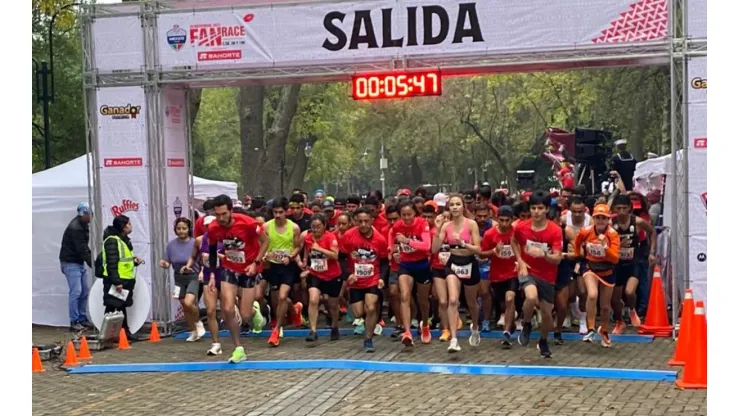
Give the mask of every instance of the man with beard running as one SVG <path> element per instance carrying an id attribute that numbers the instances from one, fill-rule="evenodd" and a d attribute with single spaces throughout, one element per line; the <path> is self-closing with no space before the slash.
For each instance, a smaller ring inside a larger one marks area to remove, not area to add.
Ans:
<path id="1" fill-rule="evenodd" d="M 218 220 L 210 223 L 207 232 L 209 248 L 209 267 L 211 271 L 209 281 L 209 290 L 215 290 L 216 280 L 214 272 L 217 268 L 218 256 L 218 243 L 223 243 L 224 255 L 222 262 L 223 272 L 221 284 L 222 298 L 222 312 L 236 347 L 228 362 L 238 363 L 246 360 L 246 355 L 240 341 L 240 329 L 235 317 L 235 299 L 239 296 L 239 311 L 243 322 L 251 322 L 254 312 L 255 289 L 261 279 L 261 265 L 269 243 L 269 239 L 262 226 L 249 216 L 232 212 L 232 201 L 228 195 L 220 195 L 213 199 L 214 216 Z"/>
<path id="2" fill-rule="evenodd" d="M 388 272 L 388 244 L 383 235 L 372 226 L 373 219 L 368 209 L 363 207 L 355 211 L 354 218 L 356 226 L 349 230 L 344 236 L 344 246 L 349 253 L 349 266 L 350 274 L 347 280 L 349 286 L 350 302 L 354 316 L 358 318 L 364 316 L 366 332 L 363 346 L 366 352 L 374 352 L 374 347 L 372 339 L 378 315 L 380 293 L 384 286 L 384 281 L 380 278 Z"/>

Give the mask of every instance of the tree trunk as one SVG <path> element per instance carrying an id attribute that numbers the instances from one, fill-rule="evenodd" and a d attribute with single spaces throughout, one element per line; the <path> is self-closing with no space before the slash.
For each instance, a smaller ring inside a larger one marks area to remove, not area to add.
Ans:
<path id="1" fill-rule="evenodd" d="M 661 135 L 659 149 L 659 155 L 663 155 L 670 154 L 671 148 L 671 114 L 670 110 L 671 104 L 671 99 L 670 94 L 666 94 L 662 104 L 662 111 L 663 119 L 662 117 Z"/>
<path id="2" fill-rule="evenodd" d="M 306 138 L 301 138 L 296 145 L 296 153 L 293 161 L 293 165 L 290 171 L 288 182 L 285 188 L 286 193 L 290 192 L 294 189 L 303 189 L 304 180 L 308 165 L 309 158 L 307 158 L 304 151 L 307 143 L 313 146 L 317 140 L 317 138 L 313 136 Z"/>
<path id="3" fill-rule="evenodd" d="M 241 87 L 237 99 L 237 104 L 239 111 L 241 146 L 241 173 L 242 183 L 246 191 L 254 195 L 262 195 L 263 191 L 259 188 L 257 179 L 262 165 L 264 152 L 263 139 L 264 128 L 263 124 L 265 89 L 264 85 Z"/>
<path id="4" fill-rule="evenodd" d="M 201 103 L 202 89 L 198 88 L 190 89 L 189 100 L 189 107 L 190 127 L 192 133 L 194 127 L 200 107 Z"/>
<path id="5" fill-rule="evenodd" d="M 242 158 L 242 179 L 245 189 L 255 195 L 261 195 L 269 199 L 279 195 L 280 189 L 280 166 L 285 153 L 285 148 L 293 117 L 297 108 L 299 94 L 301 85 L 297 84 L 282 87 L 280 97 L 271 126 L 265 132 L 264 123 L 265 86 L 251 86 L 241 87 L 238 97 L 238 105 L 239 109 Z"/>

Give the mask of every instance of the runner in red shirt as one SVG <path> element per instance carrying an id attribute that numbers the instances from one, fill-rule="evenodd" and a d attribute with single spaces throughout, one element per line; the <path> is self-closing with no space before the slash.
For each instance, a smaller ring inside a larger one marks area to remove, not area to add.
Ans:
<path id="1" fill-rule="evenodd" d="M 364 207 L 356 210 L 354 218 L 357 225 L 345 234 L 345 247 L 350 251 L 350 274 L 347 281 L 350 287 L 350 303 L 354 316 L 365 318 L 366 337 L 363 346 L 366 352 L 374 352 L 372 339 L 378 316 L 379 301 L 380 293 L 384 286 L 384 281 L 380 278 L 387 273 L 389 252 L 387 241 L 379 231 L 372 227 L 373 219 L 368 209 Z"/>
<path id="2" fill-rule="evenodd" d="M 207 227 L 204 223 L 205 217 L 212 215 L 213 205 L 212 200 L 206 200 L 203 204 L 203 209 L 205 214 L 197 219 L 194 225 L 194 238 L 198 238 L 207 232 Z"/>
<path id="3" fill-rule="evenodd" d="M 327 230 L 332 232 L 336 229 L 336 225 L 338 217 L 341 211 L 337 210 L 336 209 L 334 202 L 329 200 L 325 200 L 322 204 L 322 210 L 327 219 Z"/>
<path id="4" fill-rule="evenodd" d="M 519 283 L 525 295 L 525 300 L 523 308 L 523 329 L 518 338 L 519 343 L 524 346 L 528 345 L 532 329 L 531 321 L 538 299 L 542 318 L 538 348 L 543 357 L 549 358 L 551 354 L 547 340 L 548 333 L 553 327 L 552 312 L 558 267 L 562 256 L 562 231 L 560 227 L 547 219 L 551 198 L 548 192 L 539 190 L 532 193 L 528 201 L 531 219 L 520 222 L 514 230 L 514 237 L 512 241 L 512 248 L 517 259 Z"/>
<path id="5" fill-rule="evenodd" d="M 341 276 L 343 282 L 339 300 L 340 308 L 340 314 L 346 314 L 348 303 L 348 287 L 346 280 L 350 273 L 348 263 L 348 258 L 349 250 L 345 247 L 344 240 L 345 233 L 353 226 L 350 214 L 346 212 L 343 212 L 337 215 L 337 227 L 333 232 L 337 240 L 339 248 L 339 262 L 342 273 Z"/>
<path id="6" fill-rule="evenodd" d="M 391 337 L 396 339 L 403 334 L 404 330 L 402 321 L 401 304 L 401 298 L 399 285 L 400 251 L 400 244 L 395 242 L 391 232 L 391 228 L 400 218 L 397 205 L 393 204 L 386 205 L 384 213 L 389 223 L 387 230 L 382 232 L 388 242 L 392 242 L 389 246 L 389 256 L 390 264 L 388 278 L 389 293 L 391 301 L 391 306 L 396 322 L 396 328 Z M 415 316 L 415 305 L 412 301 L 411 305 L 412 309 L 411 316 Z"/>
<path id="7" fill-rule="evenodd" d="M 498 208 L 497 224 L 485 232 L 481 244 L 481 257 L 489 257 L 491 262 L 489 277 L 495 297 L 496 305 L 504 304 L 504 338 L 501 343 L 504 349 L 511 349 L 511 333 L 515 328 L 514 324 L 515 314 L 515 304 L 516 294 L 519 289 L 519 283 L 517 277 L 516 259 L 511 246 L 511 240 L 514 234 L 512 224 L 514 217 L 513 208 L 505 205 Z"/>
<path id="8" fill-rule="evenodd" d="M 207 231 L 209 248 L 209 267 L 212 272 L 209 281 L 208 290 L 216 290 L 214 272 L 217 268 L 218 252 L 218 243 L 223 243 L 224 255 L 221 261 L 223 272 L 221 284 L 222 298 L 222 314 L 231 333 L 236 348 L 228 362 L 237 363 L 247 359 L 240 341 L 240 328 L 235 316 L 235 298 L 239 296 L 239 312 L 243 322 L 252 322 L 252 316 L 260 313 L 254 309 L 256 288 L 262 279 L 261 266 L 269 241 L 263 227 L 253 219 L 245 215 L 231 212 L 233 207 L 231 199 L 226 195 L 220 195 L 213 199 L 214 214 L 217 220 L 210 223 Z"/>
<path id="9" fill-rule="evenodd" d="M 405 329 L 402 339 L 403 344 L 408 347 L 413 346 L 413 339 L 411 333 L 411 293 L 412 289 L 415 283 L 421 315 L 422 343 L 428 343 L 432 340 L 428 322 L 429 312 L 429 298 L 432 278 L 429 261 L 431 242 L 429 226 L 422 218 L 416 216 L 416 211 L 412 200 L 405 200 L 398 205 L 401 221 L 397 221 L 391 228 L 390 232 L 393 236 L 393 243 L 400 243 L 400 256 L 399 279 L 401 294 L 401 312 Z"/>
<path id="10" fill-rule="evenodd" d="M 339 253 L 339 245 L 334 234 L 327 231 L 327 217 L 321 213 L 312 215 L 311 231 L 306 234 L 304 241 L 304 260 L 299 266 L 304 270 L 301 274 L 301 278 L 307 281 L 309 289 L 309 311 L 310 333 L 306 340 L 308 342 L 318 341 L 317 329 L 320 298 L 322 294 L 327 295 L 332 322 L 331 334 L 330 339 L 334 341 L 339 339 L 339 311 L 338 298 L 342 289 L 341 269 L 338 261 Z"/>

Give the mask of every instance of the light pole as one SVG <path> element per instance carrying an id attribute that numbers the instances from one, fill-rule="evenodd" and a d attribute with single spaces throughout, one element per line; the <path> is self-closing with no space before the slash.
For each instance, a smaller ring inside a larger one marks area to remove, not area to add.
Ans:
<path id="1" fill-rule="evenodd" d="M 381 148 L 380 167 L 381 173 L 380 177 L 381 187 L 381 191 L 384 197 L 386 197 L 385 176 L 385 171 L 388 166 L 387 160 L 384 155 L 384 139 L 381 139 Z"/>
<path id="2" fill-rule="evenodd" d="M 79 6 L 81 3 L 69 3 L 59 8 L 52 16 L 49 23 L 48 35 L 49 51 L 49 64 L 43 60 L 40 65 L 34 58 L 35 70 L 36 90 L 37 100 L 42 102 L 43 129 L 45 150 L 44 155 L 45 165 L 45 169 L 51 168 L 50 129 L 50 125 L 49 104 L 53 102 L 55 98 L 54 65 L 53 40 L 53 26 L 58 15 L 64 10 L 74 6 Z"/>

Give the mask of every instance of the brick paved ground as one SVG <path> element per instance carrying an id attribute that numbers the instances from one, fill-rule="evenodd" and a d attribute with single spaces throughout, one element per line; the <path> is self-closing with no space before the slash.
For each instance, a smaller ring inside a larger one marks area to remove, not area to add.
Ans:
<path id="1" fill-rule="evenodd" d="M 46 373 L 33 375 L 33 413 L 40 415 L 189 415 L 193 413 L 235 415 L 430 415 L 434 414 L 481 415 L 706 415 L 706 391 L 679 391 L 670 383 L 541 377 L 507 377 L 367 372 L 326 370 L 316 371 L 254 371 L 175 373 L 68 375 L 45 361 Z M 437 341 L 430 345 L 418 345 L 413 352 L 405 352 L 402 346 L 389 338 L 376 339 L 376 354 L 363 353 L 361 337 L 345 337 L 335 343 L 323 338 L 317 347 L 309 348 L 301 338 L 284 338 L 277 349 L 268 349 L 265 338 L 246 338 L 245 345 L 250 360 L 334 358 L 395 361 L 557 365 L 654 369 L 668 369 L 665 363 L 671 356 L 673 344 L 666 340 L 657 340 L 651 344 L 615 344 L 611 351 L 578 342 L 568 342 L 563 346 L 553 346 L 553 359 L 540 359 L 533 342 L 526 348 L 517 346 L 509 351 L 501 351 L 497 340 L 486 340 L 475 350 L 461 339 L 462 352 L 453 356 L 446 353 L 446 345 Z M 129 351 L 110 350 L 93 353 L 95 363 L 225 361 L 232 347 L 231 340 L 223 339 L 224 355 L 220 357 L 204 356 L 211 340 L 192 343 L 166 338 L 160 344 L 134 343 Z M 69 337 L 67 331 L 34 327 L 34 343 L 65 341 Z"/>

